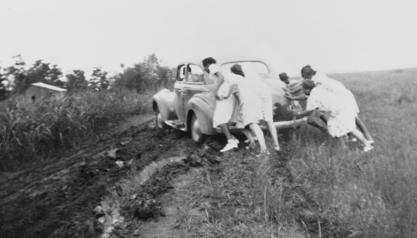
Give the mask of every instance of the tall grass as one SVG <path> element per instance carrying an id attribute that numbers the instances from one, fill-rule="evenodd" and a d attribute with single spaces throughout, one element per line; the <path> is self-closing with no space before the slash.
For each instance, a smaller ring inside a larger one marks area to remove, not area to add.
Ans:
<path id="1" fill-rule="evenodd" d="M 108 127 L 110 123 L 119 121 L 132 114 L 139 113 L 149 110 L 148 101 L 149 95 L 141 95 L 132 91 L 119 89 L 119 90 L 97 92 L 91 91 L 73 94 L 60 98 L 52 97 L 39 102 L 33 105 L 17 106 L 19 99 L 15 99 L 7 104 L 4 108 L 0 110 L 0 170 L 15 168 L 23 163 L 27 163 L 34 162 L 61 148 L 68 148 L 77 145 L 81 140 L 93 135 L 98 131 Z"/>
<path id="2" fill-rule="evenodd" d="M 322 134 L 315 131 L 300 131 L 297 138 L 290 142 L 291 156 L 288 166 L 291 170 L 294 179 L 293 183 L 298 185 L 311 196 L 318 205 L 320 216 L 336 222 L 349 231 L 367 237 L 417 237 L 417 153 L 415 149 L 417 142 L 416 130 L 417 126 L 417 99 L 415 95 L 416 87 L 417 70 L 333 75 L 351 88 L 357 99 L 361 110 L 360 116 L 366 123 L 376 140 L 375 151 L 364 153 L 354 145 L 343 145 Z"/>
<path id="3" fill-rule="evenodd" d="M 253 182 L 249 183 L 236 176 L 222 178 L 220 190 L 224 193 L 229 193 L 231 189 L 226 186 L 231 183 L 246 184 L 245 188 L 238 187 L 242 192 L 240 196 L 255 201 L 256 205 L 252 211 L 257 217 L 246 216 L 244 221 L 245 225 L 261 220 L 267 228 L 269 224 L 290 225 L 297 220 L 298 230 L 292 234 L 286 234 L 282 237 L 295 237 L 300 230 L 315 237 L 417 237 L 417 153 L 415 149 L 417 142 L 417 98 L 414 93 L 417 89 L 417 70 L 405 70 L 403 71 L 379 72 L 333 75 L 351 89 L 355 95 L 361 110 L 360 116 L 368 126 L 376 141 L 374 150 L 363 154 L 361 146 L 356 143 L 339 141 L 318 130 L 308 127 L 300 128 L 291 140 L 286 141 L 285 152 L 279 156 L 267 157 L 255 164 L 256 173 L 252 174 Z M 227 167 L 225 175 L 234 174 L 244 171 L 233 163 L 233 167 Z M 227 209 L 223 206 L 220 210 Z"/>

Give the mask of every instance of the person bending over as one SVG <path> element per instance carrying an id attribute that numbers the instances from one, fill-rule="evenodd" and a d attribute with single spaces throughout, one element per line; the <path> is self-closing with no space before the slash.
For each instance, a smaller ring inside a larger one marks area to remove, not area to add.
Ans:
<path id="1" fill-rule="evenodd" d="M 343 98 L 344 95 L 336 92 L 327 90 L 324 86 L 319 84 L 317 86 L 311 79 L 305 79 L 302 84 L 305 93 L 308 97 L 306 111 L 297 113 L 298 116 L 306 116 L 318 110 L 324 112 L 328 115 L 327 124 L 328 133 L 333 137 L 339 138 L 350 133 L 363 143 L 363 149 L 365 152 L 373 149 L 372 143 L 366 139 L 362 132 L 358 130 L 355 121 L 358 112 L 355 99 L 353 98 Z"/>
<path id="2" fill-rule="evenodd" d="M 272 101 L 272 97 L 271 93 L 265 85 L 245 77 L 242 67 L 238 64 L 234 64 L 231 68 L 231 72 L 233 73 L 235 79 L 233 80 L 236 84 L 238 89 L 238 94 L 240 105 L 240 117 L 238 121 L 237 126 L 242 128 L 247 126 L 257 136 L 261 149 L 261 153 L 268 153 L 263 133 L 258 124 L 260 121 L 264 121 L 267 125 L 269 131 L 273 140 L 275 151 L 280 151 L 280 148 L 278 140 L 277 131 L 273 123 Z"/>
<path id="3" fill-rule="evenodd" d="M 311 79 L 316 85 L 320 85 L 325 89 L 336 94 L 339 94 L 342 100 L 353 101 L 352 105 L 357 112 L 359 112 L 359 108 L 357 104 L 354 96 L 351 91 L 344 86 L 341 82 L 331 78 L 324 74 L 320 73 L 313 69 L 310 65 L 305 65 L 301 70 L 301 74 L 304 79 Z M 374 143 L 374 140 L 366 126 L 360 118 L 356 115 L 355 121 L 357 128 L 363 133 L 365 137 L 369 142 Z"/>

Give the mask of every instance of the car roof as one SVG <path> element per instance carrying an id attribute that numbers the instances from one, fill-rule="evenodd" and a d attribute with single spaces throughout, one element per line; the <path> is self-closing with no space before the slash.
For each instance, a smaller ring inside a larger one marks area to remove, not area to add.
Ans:
<path id="1" fill-rule="evenodd" d="M 271 68 L 271 64 L 267 61 L 263 59 L 259 58 L 244 58 L 230 57 L 226 57 L 228 58 L 224 58 L 216 59 L 217 63 L 217 64 L 221 65 L 226 63 L 230 63 L 247 62 L 262 62 L 266 64 L 269 68 Z M 192 60 L 190 61 L 183 61 L 178 64 L 178 65 L 189 64 L 193 64 L 197 65 L 202 66 L 202 60 Z"/>

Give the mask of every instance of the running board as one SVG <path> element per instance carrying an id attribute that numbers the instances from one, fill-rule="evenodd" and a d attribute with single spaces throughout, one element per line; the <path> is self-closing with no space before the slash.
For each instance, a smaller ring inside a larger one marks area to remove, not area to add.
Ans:
<path id="1" fill-rule="evenodd" d="M 166 123 L 167 125 L 174 128 L 185 132 L 187 131 L 185 126 L 184 123 L 181 122 L 177 120 L 169 120 L 165 121 L 165 125 Z"/>

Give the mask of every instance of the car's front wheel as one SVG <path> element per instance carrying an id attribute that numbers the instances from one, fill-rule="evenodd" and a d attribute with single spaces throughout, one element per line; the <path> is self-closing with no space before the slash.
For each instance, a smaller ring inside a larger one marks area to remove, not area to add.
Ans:
<path id="1" fill-rule="evenodd" d="M 198 144 L 199 144 L 203 143 L 207 136 L 201 132 L 201 130 L 197 116 L 194 113 L 191 118 L 190 124 L 190 128 L 191 136 L 194 142 L 195 142 Z"/>

